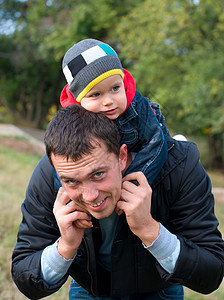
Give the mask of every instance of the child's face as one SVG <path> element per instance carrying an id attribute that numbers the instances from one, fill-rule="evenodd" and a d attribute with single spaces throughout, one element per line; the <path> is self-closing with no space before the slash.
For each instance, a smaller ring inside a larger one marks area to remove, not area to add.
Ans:
<path id="1" fill-rule="evenodd" d="M 120 116 L 125 110 L 127 105 L 127 100 L 125 92 L 123 80 L 120 75 L 113 75 L 103 80 L 93 87 L 81 100 L 81 106 L 90 111 L 95 112 L 99 112 L 105 114 L 108 118 L 113 120 Z"/>

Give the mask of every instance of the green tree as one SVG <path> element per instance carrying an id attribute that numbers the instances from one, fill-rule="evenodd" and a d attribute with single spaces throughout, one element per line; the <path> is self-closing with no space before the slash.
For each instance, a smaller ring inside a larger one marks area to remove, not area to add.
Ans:
<path id="1" fill-rule="evenodd" d="M 121 53 L 124 62 L 133 73 L 137 82 L 137 88 L 145 95 L 161 103 L 162 108 L 167 116 L 167 122 L 170 128 L 186 133 L 201 133 L 206 134 L 211 157 L 210 166 L 224 168 L 223 141 L 224 123 L 223 112 L 223 83 L 224 72 L 222 67 L 224 43 L 223 35 L 224 31 L 224 0 L 217 0 L 215 4 L 212 0 L 196 1 L 178 1 L 146 0 L 129 14 L 121 19 L 117 33 L 121 46 Z"/>
<path id="2" fill-rule="evenodd" d="M 23 2 L 16 0 L 2 0 L 0 3 L 0 11 L 5 22 L 11 21 L 16 30 L 9 35 L 1 34 L 0 39 L 8 39 L 8 47 L 2 48 L 0 44 L 0 64 L 5 65 L 2 70 L 0 87 L 1 89 L 1 103 L 8 107 L 17 123 L 19 118 L 38 127 L 44 124 L 50 107 L 54 104 L 59 106 L 59 100 L 60 92 L 65 82 L 61 67 L 61 61 L 66 51 L 76 42 L 84 38 L 95 38 L 103 40 L 110 41 L 110 36 L 118 24 L 119 18 L 129 12 L 136 4 L 134 0 L 103 0 L 95 1 L 69 0 L 65 1 L 59 0 L 28 0 Z"/>
<path id="3" fill-rule="evenodd" d="M 15 122 L 20 118 L 37 126 L 43 125 L 49 110 L 52 104 L 59 105 L 60 92 L 65 82 L 61 69 L 61 61 L 68 48 L 81 39 L 90 37 L 104 40 L 109 43 L 119 52 L 123 65 L 133 73 L 137 83 L 137 89 L 144 95 L 160 103 L 163 111 L 166 116 L 169 128 L 186 133 L 201 133 L 206 134 L 211 152 L 209 156 L 213 166 L 223 166 L 223 131 L 224 126 L 223 109 L 223 71 L 221 67 L 223 62 L 224 6 L 224 0 L 213 1 L 209 0 L 198 1 L 192 0 L 177 1 L 151 0 L 100 0 L 96 1 L 68 0 L 37 0 L 33 1 L 3 0 L 0 3 L 1 28 L 0 41 L 0 90 L 0 103 L 8 108 L 15 117 Z M 16 30 L 6 33 L 7 26 L 1 26 L 8 24 Z"/>
<path id="4" fill-rule="evenodd" d="M 15 122 L 22 120 L 35 126 L 40 126 L 45 118 L 49 108 L 58 98 L 58 83 L 63 77 L 60 71 L 60 66 L 56 64 L 55 60 L 49 52 L 47 60 L 42 45 L 44 36 L 48 33 L 48 25 L 47 23 L 48 17 L 47 5 L 41 1 L 35 1 L 31 7 L 31 1 L 19 2 L 21 1 L 11 1 L 7 5 L 7 1 L 2 1 L 6 5 L 2 9 L 6 22 L 8 17 L 14 25 L 14 31 L 10 34 L 1 34 L 0 40 L 8 40 L 8 46 L 3 49 L 1 45 L 0 62 L 6 67 L 1 70 L 1 102 L 8 107 L 11 112 Z M 13 10 L 9 5 L 12 4 Z M 18 4 L 14 7 L 13 3 Z M 43 10 L 47 11 L 44 15 Z M 15 7 L 17 8 L 15 13 Z"/>

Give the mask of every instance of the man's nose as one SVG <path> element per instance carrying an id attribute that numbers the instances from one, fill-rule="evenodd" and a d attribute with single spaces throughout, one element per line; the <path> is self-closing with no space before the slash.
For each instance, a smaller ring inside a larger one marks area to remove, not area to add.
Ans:
<path id="1" fill-rule="evenodd" d="M 82 198 L 84 202 L 91 202 L 95 201 L 95 198 L 96 200 L 99 194 L 99 192 L 98 189 L 94 186 L 96 185 L 90 184 L 89 183 L 88 187 L 83 187 L 82 190 Z"/>

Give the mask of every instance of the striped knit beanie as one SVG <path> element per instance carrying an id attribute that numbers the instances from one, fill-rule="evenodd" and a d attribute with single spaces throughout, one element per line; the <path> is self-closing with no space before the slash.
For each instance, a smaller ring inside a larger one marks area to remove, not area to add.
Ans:
<path id="1" fill-rule="evenodd" d="M 109 45 L 97 40 L 93 39 L 85 39 L 72 46 L 66 53 L 63 59 L 62 66 L 65 77 L 69 85 L 69 89 L 72 94 L 78 102 L 97 84 L 104 79 L 110 76 L 119 74 L 124 79 L 124 73 L 118 56 L 114 50 Z"/>

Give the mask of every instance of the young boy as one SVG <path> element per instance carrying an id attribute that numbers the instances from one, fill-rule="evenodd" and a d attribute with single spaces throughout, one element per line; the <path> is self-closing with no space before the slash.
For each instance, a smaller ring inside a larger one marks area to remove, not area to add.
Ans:
<path id="1" fill-rule="evenodd" d="M 86 39 L 79 42 L 69 49 L 64 57 L 62 65 L 64 74 L 68 83 L 62 91 L 60 100 L 63 107 L 76 103 L 91 111 L 104 114 L 109 118 L 115 121 L 119 129 L 121 140 L 121 144 L 126 144 L 129 152 L 136 153 L 134 160 L 127 170 L 126 174 L 131 172 L 142 171 L 147 177 L 149 184 L 153 184 L 152 183 L 160 171 L 167 157 L 167 146 L 165 137 L 168 133 L 163 117 L 160 113 L 158 106 L 155 108 L 159 116 L 160 124 L 151 106 L 152 103 L 147 98 L 143 97 L 135 90 L 135 82 L 132 76 L 127 70 L 123 69 L 119 59 L 115 51 L 108 45 L 100 41 L 92 39 Z M 145 155 L 151 153 L 150 157 Z"/>

